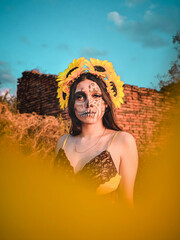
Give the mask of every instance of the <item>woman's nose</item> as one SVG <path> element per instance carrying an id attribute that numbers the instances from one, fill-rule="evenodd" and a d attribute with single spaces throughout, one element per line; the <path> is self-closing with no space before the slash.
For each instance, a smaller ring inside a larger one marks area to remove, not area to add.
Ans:
<path id="1" fill-rule="evenodd" d="M 88 108 L 93 106 L 93 103 L 91 98 L 87 98 L 86 101 L 86 107 Z"/>

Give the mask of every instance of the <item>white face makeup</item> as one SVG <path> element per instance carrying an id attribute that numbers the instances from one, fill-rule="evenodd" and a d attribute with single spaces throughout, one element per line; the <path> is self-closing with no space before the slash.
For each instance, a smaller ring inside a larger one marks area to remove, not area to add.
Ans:
<path id="1" fill-rule="evenodd" d="M 86 79 L 78 84 L 76 88 L 75 95 L 75 99 L 74 108 L 76 116 L 81 122 L 88 123 L 94 123 L 96 122 L 103 117 L 105 110 L 106 105 L 102 97 L 102 93 L 101 90 L 98 85 L 94 82 L 90 80 Z"/>

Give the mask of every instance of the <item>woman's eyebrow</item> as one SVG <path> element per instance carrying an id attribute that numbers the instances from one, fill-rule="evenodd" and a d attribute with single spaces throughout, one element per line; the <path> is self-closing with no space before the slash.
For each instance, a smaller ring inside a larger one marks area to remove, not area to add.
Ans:
<path id="1" fill-rule="evenodd" d="M 94 92 L 101 92 L 101 89 L 97 87 L 93 86 L 92 88 L 92 85 L 89 89 L 89 91 Z"/>
<path id="2" fill-rule="evenodd" d="M 75 91 L 75 93 L 87 93 L 81 89 L 82 90 Z"/>
<path id="3" fill-rule="evenodd" d="M 101 94 L 103 93 L 99 90 L 95 90 L 95 89 L 90 92 L 95 93 L 97 93 Z"/>

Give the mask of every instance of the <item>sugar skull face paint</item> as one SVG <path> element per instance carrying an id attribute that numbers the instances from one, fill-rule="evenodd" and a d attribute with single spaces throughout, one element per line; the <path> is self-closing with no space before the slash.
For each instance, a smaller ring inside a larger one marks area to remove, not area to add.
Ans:
<path id="1" fill-rule="evenodd" d="M 94 82 L 90 80 L 86 79 L 78 84 L 76 88 L 75 95 L 75 99 L 74 108 L 76 116 L 81 122 L 88 123 L 94 123 L 101 119 L 103 119 L 102 118 L 104 114 L 106 105 L 102 97 L 102 93 L 101 90 L 98 85 Z"/>

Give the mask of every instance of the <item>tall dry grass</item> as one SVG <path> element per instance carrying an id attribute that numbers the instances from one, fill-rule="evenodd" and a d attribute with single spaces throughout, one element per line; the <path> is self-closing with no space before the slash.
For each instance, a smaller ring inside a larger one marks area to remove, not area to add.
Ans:
<path id="1" fill-rule="evenodd" d="M 12 112 L 9 106 L 6 102 L 0 102 L 0 135 L 2 140 L 2 136 L 6 136 L 8 138 L 12 141 L 19 143 L 20 148 L 26 155 L 30 154 L 31 155 L 40 155 L 41 159 L 48 157 L 53 157 L 56 144 L 59 137 L 64 134 L 68 132 L 69 126 L 69 122 L 65 121 L 62 117 L 56 118 L 52 116 L 40 116 L 35 113 L 29 114 L 24 114 L 16 113 L 16 114 Z"/>

